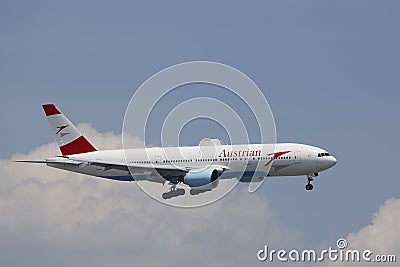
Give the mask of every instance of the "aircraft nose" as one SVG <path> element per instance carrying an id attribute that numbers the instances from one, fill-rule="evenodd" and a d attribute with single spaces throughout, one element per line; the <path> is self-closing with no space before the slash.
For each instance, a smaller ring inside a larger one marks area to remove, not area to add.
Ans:
<path id="1" fill-rule="evenodd" d="M 335 164 L 336 166 L 337 160 L 335 157 L 331 156 L 330 157 L 328 160 L 329 164 L 329 168 L 334 166 Z"/>
<path id="2" fill-rule="evenodd" d="M 325 156 L 319 160 L 318 165 L 318 166 L 321 170 L 325 170 L 330 168 L 337 164 L 337 159 L 334 157 L 330 155 L 331 156 Z"/>

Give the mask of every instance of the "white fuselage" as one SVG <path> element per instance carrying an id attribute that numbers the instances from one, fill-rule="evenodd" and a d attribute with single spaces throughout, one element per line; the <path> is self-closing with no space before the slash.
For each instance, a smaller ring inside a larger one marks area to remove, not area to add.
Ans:
<path id="1" fill-rule="evenodd" d="M 46 165 L 61 169 L 116 180 L 131 181 L 147 180 L 157 182 L 165 182 L 156 172 L 149 172 L 148 167 L 160 168 L 167 167 L 185 170 L 212 167 L 222 167 L 224 171 L 220 179 L 237 178 L 244 182 L 249 182 L 252 176 L 263 178 L 267 176 L 289 176 L 312 175 L 328 169 L 336 164 L 336 159 L 321 148 L 307 145 L 291 143 L 282 143 L 273 145 L 267 144 L 232 145 L 202 146 L 174 147 L 159 147 L 135 149 L 126 149 L 97 151 L 73 155 L 69 155 L 67 159 L 84 162 L 78 165 L 65 165 L 49 163 Z M 122 168 L 108 168 L 104 165 L 90 164 L 92 161 L 132 166 L 129 170 Z M 53 163 L 58 158 L 52 158 Z"/>

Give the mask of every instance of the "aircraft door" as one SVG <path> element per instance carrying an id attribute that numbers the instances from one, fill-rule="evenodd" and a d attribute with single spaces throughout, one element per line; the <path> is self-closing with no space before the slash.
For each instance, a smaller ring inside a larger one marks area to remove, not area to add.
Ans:
<path id="1" fill-rule="evenodd" d="M 154 160 L 154 164 L 160 164 L 161 162 L 161 156 L 155 156 Z"/>
<path id="2" fill-rule="evenodd" d="M 300 164 L 301 162 L 301 153 L 300 151 L 296 151 L 294 156 L 295 158 L 294 157 L 295 163 L 296 164 Z"/>

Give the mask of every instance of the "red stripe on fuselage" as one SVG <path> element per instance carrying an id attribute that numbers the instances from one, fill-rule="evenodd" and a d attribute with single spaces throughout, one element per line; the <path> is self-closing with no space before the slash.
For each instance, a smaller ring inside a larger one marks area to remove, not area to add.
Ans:
<path id="1" fill-rule="evenodd" d="M 46 104 L 42 105 L 42 106 L 45 112 L 46 116 L 49 116 L 57 114 L 61 114 L 61 112 L 56 108 L 54 104 Z"/>
<path id="2" fill-rule="evenodd" d="M 85 137 L 81 136 L 80 137 L 68 144 L 60 147 L 60 149 L 62 153 L 63 156 L 75 154 L 79 154 L 89 152 L 97 151 L 95 147 L 91 144 L 90 143 Z"/>
<path id="3" fill-rule="evenodd" d="M 273 155 L 274 159 L 275 159 L 281 156 L 290 152 L 292 151 L 285 151 L 283 152 L 278 152 L 274 153 L 274 157 Z"/>

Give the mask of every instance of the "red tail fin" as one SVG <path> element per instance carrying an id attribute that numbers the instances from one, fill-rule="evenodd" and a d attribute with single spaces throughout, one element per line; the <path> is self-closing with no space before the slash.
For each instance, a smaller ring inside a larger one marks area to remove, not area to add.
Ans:
<path id="1" fill-rule="evenodd" d="M 54 104 L 44 104 L 43 108 L 51 126 L 56 135 L 57 141 L 62 154 L 64 156 L 89 152 L 98 151 L 83 135 L 62 113 L 58 110 Z"/>

